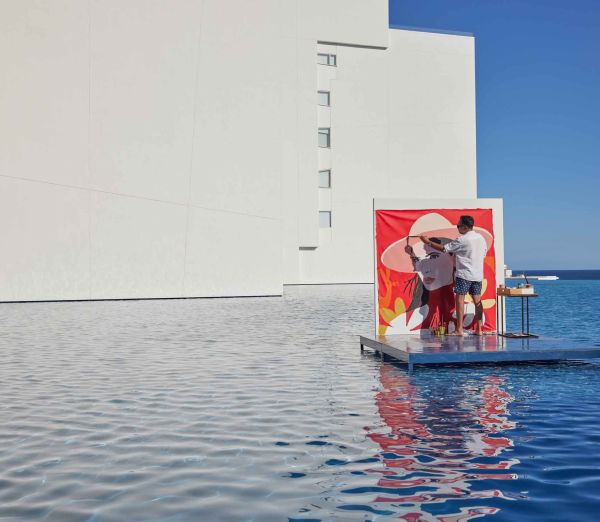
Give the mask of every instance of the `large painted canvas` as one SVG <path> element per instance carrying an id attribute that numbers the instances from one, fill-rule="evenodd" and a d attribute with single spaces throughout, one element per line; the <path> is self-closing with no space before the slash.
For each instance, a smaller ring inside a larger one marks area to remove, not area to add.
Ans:
<path id="1" fill-rule="evenodd" d="M 461 215 L 471 215 L 475 221 L 475 231 L 484 237 L 488 248 L 484 264 L 484 276 L 482 294 L 484 313 L 484 331 L 496 331 L 496 266 L 494 246 L 493 215 L 491 209 L 464 209 L 383 210 L 375 210 L 375 244 L 377 277 L 377 331 L 379 335 L 416 334 L 444 325 L 450 333 L 456 328 L 456 314 L 453 291 L 454 275 L 454 257 L 424 245 L 418 236 L 423 235 L 437 239 L 438 243 L 445 244 L 457 238 L 459 234 L 456 225 Z M 475 329 L 475 306 L 470 296 L 466 298 L 464 328 Z M 406 252 L 412 248 L 413 256 Z"/>

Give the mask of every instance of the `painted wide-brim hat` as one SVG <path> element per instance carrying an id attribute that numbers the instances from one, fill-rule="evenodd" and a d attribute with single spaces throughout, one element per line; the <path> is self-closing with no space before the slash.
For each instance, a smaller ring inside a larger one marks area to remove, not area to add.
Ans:
<path id="1" fill-rule="evenodd" d="M 452 224 L 449 220 L 437 213 L 431 212 L 420 217 L 414 222 L 410 230 L 409 235 L 393 243 L 385 249 L 381 257 L 382 264 L 392 270 L 399 272 L 414 272 L 413 263 L 410 256 L 405 250 L 406 245 L 412 246 L 421 242 L 418 236 L 425 235 L 431 238 L 446 238 L 450 240 L 456 239 L 460 234 L 456 226 Z M 474 227 L 473 230 L 483 236 L 486 242 L 488 252 L 492 244 L 493 240 L 491 233 L 480 227 Z"/>

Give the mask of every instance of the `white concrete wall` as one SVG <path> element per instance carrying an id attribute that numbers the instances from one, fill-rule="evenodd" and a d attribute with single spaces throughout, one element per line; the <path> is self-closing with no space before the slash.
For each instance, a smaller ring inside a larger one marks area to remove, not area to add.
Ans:
<path id="1" fill-rule="evenodd" d="M 371 198 L 376 195 L 475 197 L 475 151 L 473 39 L 388 29 L 388 0 L 73 0 L 5 0 L 0 3 L 0 235 L 3 253 L 0 269 L 0 301 L 23 300 L 258 295 L 280 294 L 284 283 L 371 282 Z M 332 150 L 317 149 L 317 126 L 332 126 Z M 316 65 L 319 50 L 338 54 L 338 68 Z M 332 190 L 318 189 L 318 169 L 332 167 Z M 317 89 L 332 91 L 332 109 L 317 108 Z M 333 229 L 319 229 L 318 210 L 332 210 Z"/>
<path id="2" fill-rule="evenodd" d="M 388 5 L 388 0 L 299 0 L 297 4 L 298 24 L 298 38 L 303 39 L 308 39 L 321 42 L 384 48 L 388 47 L 388 26 L 389 22 Z"/>
<path id="3" fill-rule="evenodd" d="M 6 0 L 0 3 L 0 172 L 0 243 L 4 247 L 0 270 L 0 301 L 281 294 L 282 288 L 282 159 L 280 155 L 282 86 L 280 67 L 296 44 L 296 31 L 287 32 L 296 26 L 296 2 L 273 0 L 242 1 L 238 0 L 62 0 Z M 288 38 L 294 45 L 277 44 Z"/>
<path id="4" fill-rule="evenodd" d="M 372 198 L 383 196 L 409 198 L 473 198 L 477 196 L 476 181 L 474 41 L 471 37 L 391 29 L 388 50 L 340 46 L 319 46 L 320 51 L 337 53 L 338 67 L 318 66 L 318 89 L 331 90 L 331 108 L 319 112 L 320 122 L 331 121 L 332 145 L 327 154 L 319 151 L 319 168 L 332 168 L 332 186 L 329 197 L 332 214 L 332 229 L 319 231 L 320 239 L 318 248 L 300 251 L 299 275 L 295 283 L 372 282 Z"/>

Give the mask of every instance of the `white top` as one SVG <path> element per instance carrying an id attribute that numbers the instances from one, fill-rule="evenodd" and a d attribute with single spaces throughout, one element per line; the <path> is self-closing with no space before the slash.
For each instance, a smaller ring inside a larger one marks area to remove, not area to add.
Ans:
<path id="1" fill-rule="evenodd" d="M 480 234 L 472 230 L 445 245 L 444 250 L 445 252 L 454 254 L 456 259 L 456 277 L 471 281 L 481 282 L 483 279 L 483 265 L 487 250 L 487 245 L 484 237 Z"/>

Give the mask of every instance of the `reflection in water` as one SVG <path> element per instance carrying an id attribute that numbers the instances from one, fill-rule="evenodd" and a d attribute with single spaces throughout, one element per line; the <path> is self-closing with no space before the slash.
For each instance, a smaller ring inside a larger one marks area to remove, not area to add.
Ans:
<path id="1" fill-rule="evenodd" d="M 411 522 L 430 520 L 448 522 L 469 520 L 498 512 L 499 508 L 485 504 L 485 500 L 504 496 L 501 491 L 488 485 L 488 481 L 513 480 L 518 477 L 508 471 L 519 460 L 501 458 L 502 453 L 512 445 L 512 440 L 499 433 L 514 429 L 515 423 L 508 419 L 508 405 L 514 399 L 503 387 L 503 378 L 490 376 L 481 381 L 466 379 L 459 389 L 445 389 L 440 383 L 449 384 L 445 380 L 410 377 L 403 371 L 389 364 L 382 364 L 380 369 L 381 391 L 375 396 L 377 407 L 386 429 L 369 430 L 368 437 L 381 447 L 380 458 L 384 465 L 383 469 L 368 469 L 368 473 L 379 476 L 375 490 L 379 495 L 370 502 L 384 507 L 387 515 L 392 509 L 399 519 Z M 423 381 L 422 385 L 413 385 L 413 379 Z"/>

